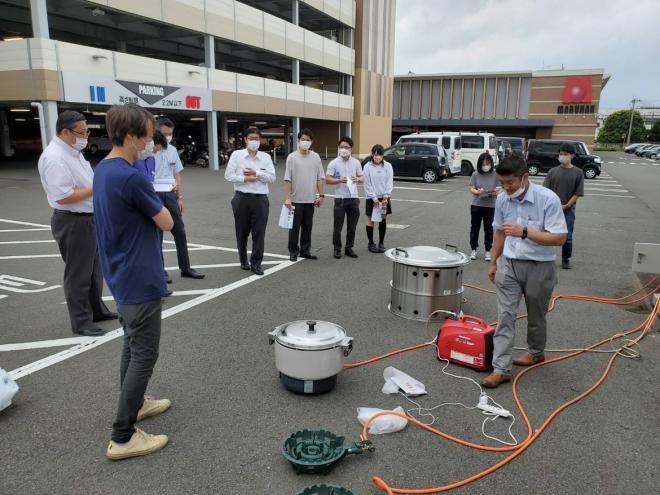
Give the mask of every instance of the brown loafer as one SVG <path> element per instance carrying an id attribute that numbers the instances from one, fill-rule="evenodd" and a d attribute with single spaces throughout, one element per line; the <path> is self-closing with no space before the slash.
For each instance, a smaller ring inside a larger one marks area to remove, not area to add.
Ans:
<path id="1" fill-rule="evenodd" d="M 481 386 L 488 388 L 495 388 L 504 383 L 508 382 L 512 379 L 509 375 L 505 375 L 495 372 L 493 372 L 481 381 Z"/>
<path id="2" fill-rule="evenodd" d="M 545 361 L 545 356 L 542 354 L 535 356 L 525 353 L 513 359 L 513 365 L 525 367 L 534 365 Z"/>

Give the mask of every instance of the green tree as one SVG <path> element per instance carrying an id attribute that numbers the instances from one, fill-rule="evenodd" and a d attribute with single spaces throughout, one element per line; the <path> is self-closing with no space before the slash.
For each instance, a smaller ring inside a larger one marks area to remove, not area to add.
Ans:
<path id="1" fill-rule="evenodd" d="M 631 110 L 622 110 L 611 113 L 605 120 L 598 134 L 597 139 L 598 143 L 620 143 L 625 141 L 627 136 L 631 114 Z M 643 142 L 646 138 L 647 134 L 641 114 L 637 111 L 634 111 L 633 118 L 632 132 L 630 143 Z"/>
<path id="2" fill-rule="evenodd" d="M 656 121 L 656 122 L 649 131 L 648 134 L 647 138 L 649 141 L 656 142 L 660 142 L 660 121 Z"/>

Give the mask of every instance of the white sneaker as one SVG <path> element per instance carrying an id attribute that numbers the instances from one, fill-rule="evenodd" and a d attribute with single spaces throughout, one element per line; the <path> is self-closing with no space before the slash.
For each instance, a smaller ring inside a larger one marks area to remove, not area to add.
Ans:
<path id="1" fill-rule="evenodd" d="M 113 460 L 119 460 L 134 457 L 147 455 L 159 451 L 168 444 L 168 437 L 165 435 L 155 435 L 149 434 L 139 429 L 136 429 L 129 442 L 121 444 L 113 441 L 110 442 L 106 453 L 107 458 Z"/>
<path id="2" fill-rule="evenodd" d="M 168 410 L 171 406 L 171 401 L 168 399 L 157 399 L 149 395 L 145 395 L 143 404 L 138 413 L 136 421 L 140 421 L 146 418 L 158 415 Z"/>
<path id="3" fill-rule="evenodd" d="M 490 251 L 486 251 L 485 254 L 485 261 L 491 261 L 491 255 Z"/>
<path id="4" fill-rule="evenodd" d="M 472 250 L 470 255 L 470 259 L 472 260 L 476 260 L 477 258 L 477 252 L 476 250 Z"/>

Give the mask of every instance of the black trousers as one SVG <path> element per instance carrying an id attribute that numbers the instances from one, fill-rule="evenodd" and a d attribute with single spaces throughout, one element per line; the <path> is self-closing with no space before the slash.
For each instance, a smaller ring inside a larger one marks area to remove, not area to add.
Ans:
<path id="1" fill-rule="evenodd" d="M 119 318 L 124 330 L 120 370 L 120 394 L 117 415 L 114 423 L 111 437 L 113 441 L 120 443 L 128 442 L 135 431 L 134 427 L 139 409 L 142 405 L 146 390 L 159 354 L 159 346 L 161 331 L 161 316 L 162 304 L 161 299 L 135 305 L 118 305 Z"/>
<path id="2" fill-rule="evenodd" d="M 59 210 L 55 210 L 51 218 L 51 230 L 65 264 L 63 281 L 63 285 L 72 331 L 78 333 L 96 327 L 92 319 L 101 317 L 110 311 L 102 300 L 103 280 L 97 246 L 94 219 L 93 215 L 77 215 Z"/>
<path id="3" fill-rule="evenodd" d="M 345 216 L 347 220 L 346 248 L 353 248 L 354 244 L 356 228 L 360 214 L 359 209 L 359 198 L 335 198 L 333 211 L 334 217 L 333 244 L 335 249 L 342 249 L 341 234 Z"/>
<path id="4" fill-rule="evenodd" d="M 235 228 L 237 243 L 237 247 L 241 264 L 247 264 L 248 260 L 247 255 L 247 240 L 249 235 L 252 234 L 252 251 L 249 264 L 253 266 L 260 265 L 263 259 L 265 234 L 269 212 L 269 201 L 267 195 L 258 195 L 237 192 L 231 201 L 235 222 Z"/>
<path id="5" fill-rule="evenodd" d="M 290 255 L 295 256 L 301 253 L 305 254 L 309 254 L 311 249 L 311 240 L 313 223 L 313 219 L 315 207 L 313 203 L 293 203 L 292 205 L 295 207 L 293 225 L 289 232 L 288 248 Z"/>
<path id="6" fill-rule="evenodd" d="M 470 245 L 472 250 L 477 250 L 478 246 L 479 233 L 481 224 L 483 221 L 485 250 L 490 251 L 492 247 L 493 239 L 493 224 L 495 208 L 471 205 L 471 218 Z"/>
<path id="7" fill-rule="evenodd" d="M 175 241 L 178 265 L 181 271 L 186 271 L 190 269 L 190 264 L 185 227 L 177 202 L 176 193 L 172 192 L 157 193 L 161 199 L 165 207 L 170 213 L 173 219 L 174 225 L 171 231 Z M 158 228 L 161 244 L 161 255 L 164 263 L 164 259 L 162 251 L 163 231 Z"/>

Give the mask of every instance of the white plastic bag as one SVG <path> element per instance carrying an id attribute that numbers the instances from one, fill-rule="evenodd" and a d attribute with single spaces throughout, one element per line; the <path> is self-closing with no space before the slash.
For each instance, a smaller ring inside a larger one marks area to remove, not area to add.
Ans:
<path id="1" fill-rule="evenodd" d="M 400 390 L 407 395 L 413 396 L 426 394 L 425 385 L 412 377 L 393 367 L 389 366 L 383 370 L 384 384 L 382 390 L 383 393 L 388 394 L 394 394 L 399 393 Z"/>
<path id="2" fill-rule="evenodd" d="M 379 417 L 369 424 L 369 434 L 381 434 L 390 433 L 402 430 L 406 427 L 408 420 L 395 415 L 384 415 Z M 361 407 L 357 408 L 358 416 L 358 421 L 363 425 L 375 414 L 386 411 L 382 409 Z M 405 412 L 403 408 L 399 406 L 392 411 L 405 414 Z"/>
<path id="3" fill-rule="evenodd" d="M 13 398 L 17 392 L 19 388 L 15 381 L 11 379 L 7 372 L 3 369 L 0 368 L 0 411 L 10 406 Z"/>

